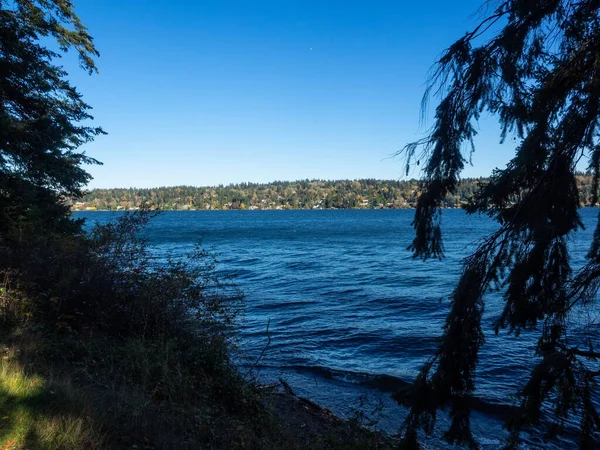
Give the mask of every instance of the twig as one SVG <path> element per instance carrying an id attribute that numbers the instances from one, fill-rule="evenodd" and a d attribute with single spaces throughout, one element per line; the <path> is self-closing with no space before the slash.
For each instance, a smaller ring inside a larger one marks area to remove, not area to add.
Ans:
<path id="1" fill-rule="evenodd" d="M 289 384 L 282 378 L 280 376 L 279 380 L 286 393 L 294 397 L 296 397 L 296 395 Z"/>
<path id="2" fill-rule="evenodd" d="M 267 342 L 256 361 L 254 363 L 249 369 L 246 375 L 247 376 L 251 374 L 258 365 L 264 356 L 266 351 L 269 346 L 271 342 L 271 336 L 269 332 L 270 322 L 271 319 L 269 317 L 266 329 Z"/>

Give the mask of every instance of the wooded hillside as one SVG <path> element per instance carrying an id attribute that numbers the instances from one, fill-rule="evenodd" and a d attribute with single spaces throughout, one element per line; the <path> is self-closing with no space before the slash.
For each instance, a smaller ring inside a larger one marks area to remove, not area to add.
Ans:
<path id="1" fill-rule="evenodd" d="M 253 183 L 232 184 L 227 186 L 203 187 L 180 186 L 145 189 L 130 188 L 124 189 L 97 189 L 87 192 L 82 199 L 73 203 L 73 210 L 105 210 L 134 209 L 144 202 L 166 210 L 198 209 L 202 210 L 241 209 L 362 209 L 385 208 L 411 208 L 415 206 L 420 191 L 419 180 L 396 181 L 389 180 L 361 179 L 326 181 L 322 180 L 280 181 L 265 184 Z M 486 183 L 488 179 L 463 179 L 455 194 L 446 197 L 444 207 L 457 207 L 471 197 L 480 183 Z M 589 206 L 591 199 L 592 177 L 582 174 L 577 177 L 581 195 L 582 206 Z"/>

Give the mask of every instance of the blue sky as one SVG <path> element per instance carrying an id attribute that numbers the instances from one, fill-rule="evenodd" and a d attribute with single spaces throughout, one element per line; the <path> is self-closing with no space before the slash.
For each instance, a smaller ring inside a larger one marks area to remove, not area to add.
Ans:
<path id="1" fill-rule="evenodd" d="M 454 2 L 431 0 L 420 2 L 387 1 L 197 0 L 75 0 L 77 12 L 89 28 L 101 53 L 98 63 L 100 74 L 90 77 L 73 67 L 72 58 L 63 60 L 71 79 L 94 109 L 95 120 L 109 133 L 84 148 L 87 154 L 104 162 L 103 166 L 88 168 L 94 178 L 89 187 L 148 187 L 170 185 L 212 185 L 246 181 L 261 182 L 315 178 L 371 178 L 402 179 L 402 162 L 389 156 L 427 131 L 419 123 L 419 109 L 428 69 L 443 49 L 475 24 L 479 1 Z M 508 160 L 512 149 L 500 144 L 494 122 L 488 119 L 482 127 L 472 164 L 463 176 L 485 175 Z"/>

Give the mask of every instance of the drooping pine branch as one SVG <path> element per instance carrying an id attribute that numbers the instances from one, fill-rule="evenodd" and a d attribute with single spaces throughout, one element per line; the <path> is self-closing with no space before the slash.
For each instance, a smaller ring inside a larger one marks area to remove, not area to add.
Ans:
<path id="1" fill-rule="evenodd" d="M 433 127 L 429 136 L 406 147 L 407 169 L 415 158 L 425 161 L 423 188 L 414 217 L 415 237 L 410 247 L 415 258 L 443 257 L 440 207 L 445 196 L 454 192 L 460 181 L 460 173 L 473 149 L 474 125 L 483 110 L 499 117 L 502 141 L 510 135 L 519 141 L 514 157 L 504 169 L 496 169 L 488 183 L 482 185 L 466 208 L 468 213 L 485 213 L 500 223 L 500 230 L 487 238 L 465 262 L 463 274 L 452 296 L 452 305 L 437 354 L 417 378 L 418 393 L 410 402 L 411 411 L 405 423 L 408 436 L 416 440 L 418 428 L 432 432 L 436 409 L 450 402 L 452 424 L 446 436 L 451 442 L 472 444 L 468 406 L 462 399 L 475 390 L 474 372 L 483 338 L 480 325 L 484 296 L 491 282 L 503 289 L 505 306 L 496 323 L 496 331 L 506 328 L 518 334 L 520 330 L 542 328 L 535 355 L 539 360 L 521 393 L 521 414 L 510 423 L 514 443 L 521 429 L 540 420 L 543 404 L 554 400 L 556 419 L 553 431 L 558 433 L 569 414 L 582 415 L 582 449 L 600 427 L 590 395 L 595 388 L 593 373 L 578 360 L 594 355 L 584 350 L 566 351 L 569 341 L 569 316 L 574 309 L 594 302 L 600 285 L 600 224 L 596 232 L 588 255 L 589 263 L 573 275 L 567 244 L 568 237 L 583 226 L 578 211 L 580 200 L 574 172 L 582 158 L 588 158 L 595 179 L 594 198 L 596 202 L 600 167 L 600 2 L 593 0 L 572 1 L 550 0 L 504 1 L 471 32 L 452 45 L 437 62 L 428 92 L 440 96 Z"/>

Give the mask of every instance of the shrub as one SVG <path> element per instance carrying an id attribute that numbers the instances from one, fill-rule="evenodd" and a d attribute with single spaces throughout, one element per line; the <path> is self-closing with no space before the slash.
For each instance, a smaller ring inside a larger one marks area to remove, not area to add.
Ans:
<path id="1" fill-rule="evenodd" d="M 90 327 L 125 336 L 167 336 L 171 333 L 192 328 L 201 334 L 219 335 L 233 326 L 242 306 L 242 295 L 231 280 L 217 275 L 215 258 L 198 245 L 185 257 L 177 259 L 170 256 L 163 262 L 158 262 L 148 242 L 143 238 L 144 227 L 159 212 L 143 209 L 139 211 L 125 213 L 113 222 L 94 226 L 89 234 L 51 236 L 19 249 L 21 263 L 16 268 L 9 249 L 3 249 L 5 257 L 13 262 L 2 268 L 5 290 L 26 292 L 34 304 L 35 314 L 58 326 L 79 330 Z"/>
<path id="2" fill-rule="evenodd" d="M 217 275 L 215 258 L 198 245 L 184 258 L 169 258 L 159 262 L 143 235 L 144 227 L 159 213 L 145 208 L 139 211 L 126 213 L 108 224 L 94 226 L 88 234 L 44 236 L 34 239 L 19 249 L 21 264 L 2 267 L 3 285 L 0 289 L 0 313 L 5 325 L 10 327 L 26 325 L 38 327 L 52 332 L 93 335 L 98 333 L 120 339 L 119 350 L 109 350 L 131 360 L 122 367 L 128 367 L 126 377 L 137 378 L 143 384 L 155 383 L 152 388 L 157 396 L 173 397 L 174 388 L 168 379 L 179 380 L 193 389 L 202 384 L 202 391 L 212 390 L 234 402 L 239 393 L 232 386 L 242 386 L 239 376 L 231 363 L 232 334 L 238 314 L 242 311 L 242 295 L 231 280 Z M 11 249 L 0 249 L 9 260 Z"/>

